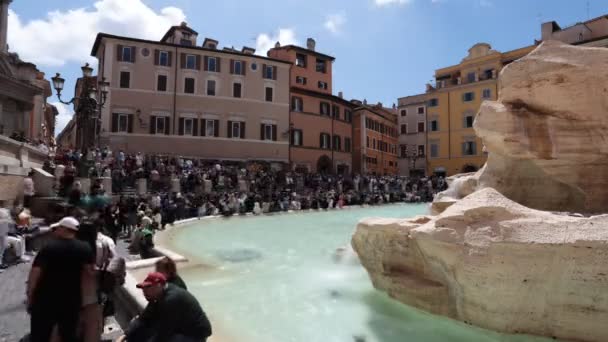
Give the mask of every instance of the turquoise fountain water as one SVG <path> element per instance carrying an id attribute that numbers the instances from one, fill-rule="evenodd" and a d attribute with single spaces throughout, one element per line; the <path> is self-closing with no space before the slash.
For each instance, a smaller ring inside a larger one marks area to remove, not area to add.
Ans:
<path id="1" fill-rule="evenodd" d="M 379 207 L 312 213 L 301 213 L 270 216 L 205 220 L 179 230 L 171 247 L 190 256 L 197 263 L 212 266 L 191 268 L 181 273 L 190 289 L 199 300 L 213 322 L 226 330 L 231 341 L 258 342 L 404 342 L 462 341 L 505 342 L 543 341 L 546 339 L 524 336 L 508 336 L 476 328 L 451 320 L 431 315 L 396 302 L 373 288 L 365 270 L 348 251 L 339 258 L 336 254 L 336 248 L 350 246 L 350 239 L 358 220 L 364 217 L 408 217 L 427 212 L 426 205 L 391 205 Z"/>

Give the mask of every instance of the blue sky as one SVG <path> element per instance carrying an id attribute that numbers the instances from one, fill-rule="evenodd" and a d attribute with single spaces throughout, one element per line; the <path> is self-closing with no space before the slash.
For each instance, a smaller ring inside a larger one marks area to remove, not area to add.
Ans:
<path id="1" fill-rule="evenodd" d="M 238 49 L 244 45 L 261 48 L 268 47 L 278 39 L 283 43 L 305 43 L 307 37 L 316 38 L 318 51 L 334 56 L 334 92 L 343 91 L 346 98 L 356 98 L 391 105 L 400 97 L 423 92 L 426 83 L 432 79 L 435 69 L 458 63 L 472 45 L 478 42 L 489 42 L 495 50 L 504 51 L 532 44 L 540 35 L 541 22 L 555 20 L 563 27 L 608 13 L 608 1 L 604 0 L 308 0 L 95 0 L 68 0 L 58 1 L 18 0 L 12 2 L 9 23 L 9 47 L 25 59 L 33 62 L 50 77 L 59 71 L 67 79 L 65 97 L 71 96 L 75 79 L 80 75 L 80 66 L 86 61 L 95 61 L 88 56 L 96 33 L 100 30 L 111 33 L 159 40 L 168 27 L 185 19 L 199 34 L 199 45 L 205 36 L 220 40 L 220 46 L 233 46 Z M 70 114 L 68 108 L 61 108 L 58 130 L 66 123 Z"/>

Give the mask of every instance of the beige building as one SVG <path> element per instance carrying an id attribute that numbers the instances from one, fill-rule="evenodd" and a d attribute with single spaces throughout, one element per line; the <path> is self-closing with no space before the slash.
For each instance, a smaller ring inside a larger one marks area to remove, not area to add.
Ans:
<path id="1" fill-rule="evenodd" d="M 254 55 L 255 50 L 245 47 L 240 51 L 229 48 L 219 49 L 217 40 L 206 38 L 201 46 L 197 46 L 197 33 L 184 23 L 171 28 L 159 42 L 99 33 L 90 54 L 99 60 L 98 75 L 110 82 L 110 91 L 101 114 L 100 142 L 113 148 L 131 152 L 155 153 L 221 160 L 262 160 L 287 162 L 289 151 L 289 90 L 290 62 Z"/>
<path id="2" fill-rule="evenodd" d="M 427 98 L 426 94 L 398 98 L 398 108 L 397 112 L 398 116 L 399 144 L 399 157 L 398 162 L 399 170 L 399 174 L 403 176 L 424 176 L 426 173 L 426 142 L 427 138 L 426 115 L 426 102 Z"/>
<path id="3" fill-rule="evenodd" d="M 604 15 L 599 17 L 564 28 L 562 28 L 554 21 L 541 24 L 541 41 L 552 40 L 558 40 L 568 44 L 589 46 L 592 47 L 608 47 L 608 15 Z"/>

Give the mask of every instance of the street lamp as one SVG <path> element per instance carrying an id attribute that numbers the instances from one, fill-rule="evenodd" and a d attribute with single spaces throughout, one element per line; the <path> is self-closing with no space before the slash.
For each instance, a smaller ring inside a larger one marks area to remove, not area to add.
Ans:
<path id="1" fill-rule="evenodd" d="M 97 128 L 98 114 L 105 104 L 109 90 L 109 84 L 104 77 L 95 84 L 87 80 L 92 76 L 93 68 L 87 63 L 81 67 L 84 82 L 80 94 L 75 94 L 71 100 L 65 101 L 61 99 L 61 93 L 65 84 L 65 79 L 58 73 L 51 79 L 59 100 L 62 103 L 68 105 L 76 103 L 77 126 L 78 130 L 84 130 L 76 133 L 81 136 L 78 140 L 80 150 L 90 147 L 96 143 L 98 139 Z M 94 132 L 89 132 L 89 121 L 94 121 Z M 85 139 L 92 139 L 92 143 L 85 144 Z M 99 99 L 97 95 L 101 95 Z"/>

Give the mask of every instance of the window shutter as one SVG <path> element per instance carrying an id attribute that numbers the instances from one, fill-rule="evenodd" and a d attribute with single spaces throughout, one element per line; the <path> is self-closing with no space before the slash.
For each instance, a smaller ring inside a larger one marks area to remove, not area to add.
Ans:
<path id="1" fill-rule="evenodd" d="M 184 118 L 180 118 L 179 121 L 179 133 L 177 133 L 181 136 L 185 135 L 184 134 Z"/>
<path id="2" fill-rule="evenodd" d="M 200 55 L 196 55 L 196 62 L 195 60 L 196 66 L 195 65 L 196 69 L 196 70 L 200 70 L 201 65 L 200 64 L 201 62 Z"/>
<path id="3" fill-rule="evenodd" d="M 272 125 L 272 139 L 273 141 L 277 141 L 277 125 Z"/>
<path id="4" fill-rule="evenodd" d="M 206 131 L 207 125 L 207 120 L 205 119 L 201 119 L 201 136 L 208 136 L 206 135 L 207 129 Z"/>
<path id="5" fill-rule="evenodd" d="M 227 136 L 228 138 L 232 138 L 232 121 L 228 121 L 227 124 Z"/>
<path id="6" fill-rule="evenodd" d="M 265 126 L 264 124 L 260 124 L 260 140 L 264 140 Z"/>
<path id="7" fill-rule="evenodd" d="M 111 131 L 113 132 L 117 132 L 118 130 L 118 113 L 114 113 L 112 114 L 112 118 Z"/>
<path id="8" fill-rule="evenodd" d="M 241 61 L 242 67 L 242 75 L 246 75 L 246 63 L 245 61 Z"/>
<path id="9" fill-rule="evenodd" d="M 204 71 L 208 71 L 208 62 L 209 58 L 208 56 L 204 56 L 204 61 L 203 59 L 204 64 L 203 67 Z"/>
<path id="10" fill-rule="evenodd" d="M 129 115 L 128 116 L 128 125 L 127 129 L 128 133 L 133 133 L 133 115 L 131 114 Z"/>
<path id="11" fill-rule="evenodd" d="M 137 51 L 136 47 L 131 47 L 131 62 L 134 63 L 135 63 L 136 59 L 136 51 Z"/>
<path id="12" fill-rule="evenodd" d="M 322 148 L 323 148 L 323 135 L 325 134 L 321 133 L 320 136 L 320 142 L 319 147 Z"/>
<path id="13" fill-rule="evenodd" d="M 295 137 L 294 138 L 295 132 L 295 130 L 291 130 L 290 133 L 289 137 L 290 141 L 290 145 L 294 145 Z"/>
<path id="14" fill-rule="evenodd" d="M 157 49 L 155 49 L 154 54 L 154 65 L 159 65 L 160 53 L 161 52 Z"/>
<path id="15" fill-rule="evenodd" d="M 217 57 L 216 58 L 216 70 L 218 73 L 221 72 L 221 58 Z"/>
<path id="16" fill-rule="evenodd" d="M 198 128 L 199 122 L 198 124 L 198 119 L 193 119 L 193 136 L 196 136 L 200 135 L 198 133 Z"/>
<path id="17" fill-rule="evenodd" d="M 462 154 L 464 157 L 466 150 L 466 142 L 463 142 L 462 145 Z"/>
<path id="18" fill-rule="evenodd" d="M 466 114 L 463 118 L 463 122 L 462 127 L 465 128 L 467 127 L 467 117 Z"/>
<path id="19" fill-rule="evenodd" d="M 276 80 L 277 78 L 277 67 L 275 66 L 271 67 L 273 68 L 273 80 Z"/>
<path id="20" fill-rule="evenodd" d="M 476 143 L 477 142 L 472 142 L 472 149 L 473 155 L 476 155 L 477 154 Z"/>
<path id="21" fill-rule="evenodd" d="M 186 55 L 183 53 L 181 53 L 180 56 L 180 68 L 183 69 L 186 67 Z"/>
<path id="22" fill-rule="evenodd" d="M 245 122 L 241 122 L 240 125 L 240 137 L 241 139 L 245 139 L 245 136 L 246 126 Z"/>
<path id="23" fill-rule="evenodd" d="M 172 64 L 172 53 L 170 50 L 168 53 L 168 66 L 170 67 Z"/>
<path id="24" fill-rule="evenodd" d="M 123 45 L 117 45 L 117 61 L 122 61 L 122 55 Z"/>
<path id="25" fill-rule="evenodd" d="M 230 62 L 230 74 L 234 74 L 234 65 L 235 61 L 231 59 Z"/>
<path id="26" fill-rule="evenodd" d="M 214 120 L 214 135 L 215 137 L 219 137 L 219 129 L 220 121 L 218 120 Z"/>
<path id="27" fill-rule="evenodd" d="M 165 133 L 166 135 L 170 135 L 170 117 L 165 117 Z"/>
<path id="28" fill-rule="evenodd" d="M 156 120 L 156 116 L 150 116 L 150 134 L 156 134 L 156 124 L 155 126 Z"/>
<path id="29" fill-rule="evenodd" d="M 267 78 L 267 73 L 266 68 L 267 70 L 267 65 L 265 64 L 263 64 L 262 69 L 262 74 L 263 78 Z"/>

